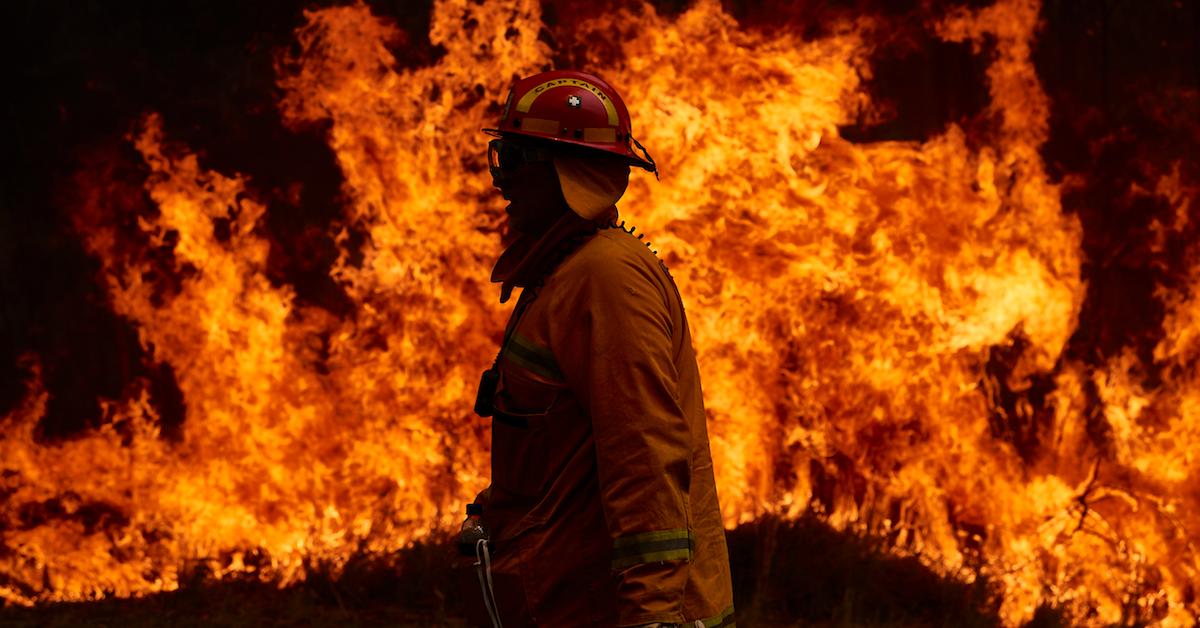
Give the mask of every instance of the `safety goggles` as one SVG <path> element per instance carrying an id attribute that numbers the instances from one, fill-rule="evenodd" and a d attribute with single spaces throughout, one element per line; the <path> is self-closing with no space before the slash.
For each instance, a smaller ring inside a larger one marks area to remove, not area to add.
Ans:
<path id="1" fill-rule="evenodd" d="M 496 138 L 488 143 L 488 152 L 489 166 L 492 176 L 496 176 L 500 173 L 511 173 L 524 164 L 529 163 L 542 162 L 550 160 L 550 154 L 548 150 L 542 148 Z"/>

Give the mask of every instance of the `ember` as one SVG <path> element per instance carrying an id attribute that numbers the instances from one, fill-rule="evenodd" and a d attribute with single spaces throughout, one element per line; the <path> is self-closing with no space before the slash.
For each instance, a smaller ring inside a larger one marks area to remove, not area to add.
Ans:
<path id="1" fill-rule="evenodd" d="M 659 160 L 663 182 L 635 176 L 621 205 L 624 217 L 649 234 L 684 292 L 700 361 L 722 509 L 729 529 L 771 517 L 797 519 L 814 514 L 841 530 L 886 540 L 889 551 L 966 583 L 984 577 L 1001 587 L 1001 620 L 1017 626 L 1051 605 L 1080 623 L 1154 622 L 1188 625 L 1200 614 L 1200 484 L 1200 246 L 1197 165 L 1185 154 L 1200 142 L 1200 90 L 1175 87 L 1174 102 L 1143 104 L 1147 132 L 1181 137 L 1139 149 L 1138 129 L 1107 129 L 1097 117 L 1072 119 L 1072 96 L 1048 92 L 1040 47 L 1049 9 L 1032 0 L 943 8 L 921 15 L 795 9 L 767 26 L 714 0 L 699 0 L 678 13 L 626 1 L 600 18 L 569 3 L 436 1 L 424 36 L 438 53 L 403 61 L 412 33 L 363 4 L 306 10 L 289 46 L 272 50 L 277 135 L 316 136 L 341 175 L 340 188 L 328 192 L 283 165 L 219 169 L 203 149 L 174 136 L 169 111 L 130 116 L 128 137 L 81 150 L 79 165 L 59 182 L 70 232 L 95 265 L 96 301 L 137 352 L 122 380 L 99 386 L 94 417 L 59 384 L 67 365 L 51 351 L 24 346 L 11 357 L 25 377 L 0 423 L 0 595 L 8 605 L 131 596 L 178 589 L 187 565 L 205 564 L 215 578 L 252 575 L 285 585 L 305 578 L 307 564 L 342 565 L 357 553 L 385 556 L 457 526 L 462 504 L 488 483 L 486 426 L 470 412 L 478 372 L 491 361 L 506 314 L 486 276 L 501 243 L 502 201 L 490 188 L 479 129 L 495 121 L 511 78 L 558 64 L 597 69 L 643 110 L 633 111 L 635 131 Z M 918 138 L 888 133 L 907 103 L 872 91 L 897 80 L 879 75 L 880 49 L 913 43 L 958 50 L 976 89 Z M 304 193 L 324 199 L 324 219 L 287 218 Z M 47 420 L 73 414 L 73 429 Z"/>

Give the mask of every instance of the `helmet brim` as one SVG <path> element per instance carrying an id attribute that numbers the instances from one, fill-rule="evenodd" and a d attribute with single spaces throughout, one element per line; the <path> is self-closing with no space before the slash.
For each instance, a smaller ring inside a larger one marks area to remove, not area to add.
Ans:
<path id="1" fill-rule="evenodd" d="M 506 131 L 495 128 L 484 128 L 480 130 L 488 135 L 499 138 L 508 137 L 517 137 L 543 143 L 552 146 L 567 146 L 585 151 L 607 156 L 616 156 L 624 158 L 631 166 L 635 166 L 653 173 L 656 169 L 654 164 L 635 156 L 627 155 L 614 151 L 609 151 L 597 148 L 594 144 L 567 138 L 556 138 L 535 134 L 516 131 Z"/>

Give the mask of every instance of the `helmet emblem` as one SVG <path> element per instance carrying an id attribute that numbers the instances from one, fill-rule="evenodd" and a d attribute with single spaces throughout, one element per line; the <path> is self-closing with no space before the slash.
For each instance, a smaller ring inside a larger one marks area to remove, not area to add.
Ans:
<path id="1" fill-rule="evenodd" d="M 572 95 L 567 98 L 567 106 L 574 108 L 579 108 L 581 105 L 581 100 L 578 96 Z"/>

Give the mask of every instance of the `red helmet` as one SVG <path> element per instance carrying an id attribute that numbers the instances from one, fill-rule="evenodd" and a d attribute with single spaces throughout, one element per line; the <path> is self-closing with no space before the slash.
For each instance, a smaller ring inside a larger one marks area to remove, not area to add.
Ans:
<path id="1" fill-rule="evenodd" d="M 594 74 L 569 70 L 556 70 L 538 74 L 516 81 L 510 89 L 498 128 L 487 128 L 482 131 L 494 136 L 517 135 L 536 138 L 598 150 L 624 157 L 632 164 L 659 175 L 655 162 L 643 146 L 632 137 L 629 113 L 619 94 L 612 86 Z M 633 145 L 641 150 L 645 158 L 640 157 L 633 151 Z"/>

